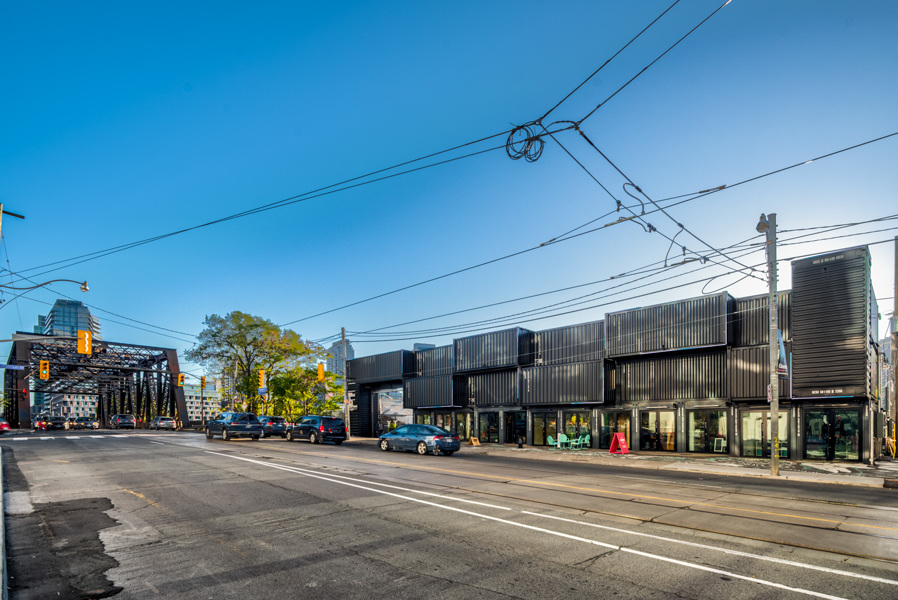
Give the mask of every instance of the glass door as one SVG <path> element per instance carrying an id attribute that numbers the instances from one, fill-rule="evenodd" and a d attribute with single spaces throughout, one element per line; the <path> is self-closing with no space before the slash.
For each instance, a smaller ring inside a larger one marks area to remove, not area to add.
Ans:
<path id="1" fill-rule="evenodd" d="M 518 437 L 522 442 L 526 441 L 526 412 L 522 411 L 515 411 L 511 412 L 505 412 L 505 443 L 513 444 L 518 442 Z"/>
<path id="2" fill-rule="evenodd" d="M 479 438 L 481 442 L 499 443 L 499 413 L 481 413 L 479 416 Z"/>
<path id="3" fill-rule="evenodd" d="M 856 410 L 820 409 L 818 410 L 808 410 L 805 414 L 805 456 L 809 459 L 856 461 L 860 459 L 860 413 Z"/>
<path id="4" fill-rule="evenodd" d="M 650 451 L 676 451 L 675 411 L 645 411 L 640 413 L 640 449 Z"/>
<path id="5" fill-rule="evenodd" d="M 610 449 L 613 434 L 619 432 L 624 433 L 628 447 L 631 447 L 630 412 L 610 412 L 600 414 L 600 433 L 599 448 L 606 449 Z"/>
<path id="6" fill-rule="evenodd" d="M 763 411 L 743 411 L 742 416 L 742 456 L 750 457 L 762 457 L 769 458 L 771 454 L 771 415 L 769 410 Z M 788 457 L 789 440 L 788 417 L 788 411 L 779 411 L 778 422 L 779 447 L 780 457 L 784 458 Z"/>
<path id="7" fill-rule="evenodd" d="M 547 437 L 552 437 L 555 441 L 557 438 L 557 413 L 553 412 L 535 412 L 532 414 L 533 422 L 533 446 L 544 446 L 548 445 Z"/>

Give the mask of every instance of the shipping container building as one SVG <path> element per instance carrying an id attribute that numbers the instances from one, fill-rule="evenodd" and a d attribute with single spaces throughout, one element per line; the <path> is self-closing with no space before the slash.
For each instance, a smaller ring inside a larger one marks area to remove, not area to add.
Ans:
<path id="1" fill-rule="evenodd" d="M 666 402 L 696 400 L 723 400 L 727 399 L 726 380 L 727 353 L 725 348 L 634 357 L 614 361 L 614 402 L 616 406 L 637 405 L 654 402 Z"/>
<path id="2" fill-rule="evenodd" d="M 732 345 L 737 347 L 758 346 L 768 344 L 770 327 L 769 298 L 768 294 L 754 296 L 735 299 L 733 319 L 733 334 Z M 792 341 L 792 294 L 791 290 L 777 292 L 777 325 L 785 343 Z"/>
<path id="3" fill-rule="evenodd" d="M 415 376 L 420 377 L 428 377 L 450 375 L 453 373 L 453 345 L 447 345 L 415 351 L 416 361 L 417 366 Z"/>
<path id="4" fill-rule="evenodd" d="M 454 340 L 454 370 L 459 373 L 514 368 L 532 364 L 533 358 L 533 332 L 517 327 L 509 329 L 470 336 Z"/>
<path id="5" fill-rule="evenodd" d="M 534 332 L 534 358 L 533 362 L 534 366 L 601 361 L 604 357 L 604 321 L 595 321 L 588 323 L 578 324 Z"/>
<path id="6" fill-rule="evenodd" d="M 732 315 L 735 309 L 735 299 L 726 292 L 718 294 L 605 314 L 605 357 L 610 358 L 693 349 L 714 346 L 724 346 L 731 343 L 733 322 Z"/>
<path id="7" fill-rule="evenodd" d="M 455 405 L 460 406 L 490 407 L 511 406 L 516 406 L 520 404 L 519 391 L 519 369 L 502 370 L 482 373 L 456 375 L 453 379 L 453 391 L 455 395 Z"/>
<path id="8" fill-rule="evenodd" d="M 417 377 L 406 379 L 403 383 L 403 404 L 405 408 L 415 409 L 430 408 L 457 407 L 463 406 L 455 402 L 453 391 L 453 378 L 451 374 L 426 377 Z"/>
<path id="9" fill-rule="evenodd" d="M 399 350 L 380 354 L 351 359 L 346 361 L 347 369 L 347 378 L 356 383 L 370 383 L 374 382 L 399 381 L 414 374 L 417 368 L 416 357 L 413 352 L 405 350 Z"/>
<path id="10" fill-rule="evenodd" d="M 593 361 L 521 368 L 521 397 L 523 406 L 597 404 L 603 403 L 604 399 L 603 381 L 604 361 Z"/>

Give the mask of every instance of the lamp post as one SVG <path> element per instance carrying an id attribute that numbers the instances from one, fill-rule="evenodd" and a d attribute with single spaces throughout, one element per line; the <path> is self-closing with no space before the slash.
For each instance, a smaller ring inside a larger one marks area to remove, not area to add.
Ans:
<path id="1" fill-rule="evenodd" d="M 760 233 L 766 233 L 766 251 L 768 266 L 769 290 L 769 310 L 770 320 L 769 343 L 769 391 L 768 400 L 770 404 L 771 422 L 771 428 L 770 435 L 772 443 L 771 452 L 771 476 L 779 476 L 779 424 L 778 355 L 779 357 L 777 314 L 777 270 L 776 247 L 776 214 L 772 213 L 766 216 L 762 214 L 756 229 Z"/>

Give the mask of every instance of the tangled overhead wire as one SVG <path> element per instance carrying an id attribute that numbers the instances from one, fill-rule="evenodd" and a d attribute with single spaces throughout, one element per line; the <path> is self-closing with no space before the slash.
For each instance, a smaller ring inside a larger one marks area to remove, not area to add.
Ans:
<path id="1" fill-rule="evenodd" d="M 536 121 L 522 125 L 516 126 L 510 133 L 507 139 L 506 146 L 506 150 L 509 157 L 513 160 L 517 160 L 523 158 L 528 162 L 535 162 L 541 155 L 545 145 L 544 141 L 539 134 L 534 136 L 533 127 L 542 125 Z"/>

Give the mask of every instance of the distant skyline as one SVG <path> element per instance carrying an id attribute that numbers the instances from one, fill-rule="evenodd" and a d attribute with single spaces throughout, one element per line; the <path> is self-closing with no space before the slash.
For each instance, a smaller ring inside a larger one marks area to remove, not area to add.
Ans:
<path id="1" fill-rule="evenodd" d="M 854 3 L 819 0 L 648 1 L 636 3 L 600 1 L 453 3 L 154 3 L 150 8 L 112 2 L 17 4 L 3 7 L 3 133 L 0 137 L 0 204 L 27 219 L 3 217 L 0 284 L 22 287 L 54 279 L 88 280 L 90 293 L 64 282 L 26 293 L 0 288 L 0 328 L 28 332 L 58 297 L 83 301 L 102 324 L 105 340 L 188 350 L 207 316 L 237 310 L 273 320 L 328 348 L 345 326 L 357 357 L 514 325 L 536 330 L 601 319 L 605 313 L 725 290 L 742 297 L 766 292 L 764 257 L 755 225 L 761 212 L 778 214 L 780 289 L 791 288 L 789 259 L 871 243 L 874 289 L 880 301 L 880 337 L 892 310 L 898 209 L 898 134 L 895 112 L 898 3 L 885 0 Z M 508 131 L 547 114 L 542 153 L 536 161 L 511 160 L 504 147 Z M 643 223 L 606 224 L 643 209 L 632 193 L 646 206 Z M 462 145 L 456 150 L 361 179 L 354 178 Z M 647 197 L 623 186 L 630 179 Z M 670 215 L 654 212 L 650 197 Z"/>

